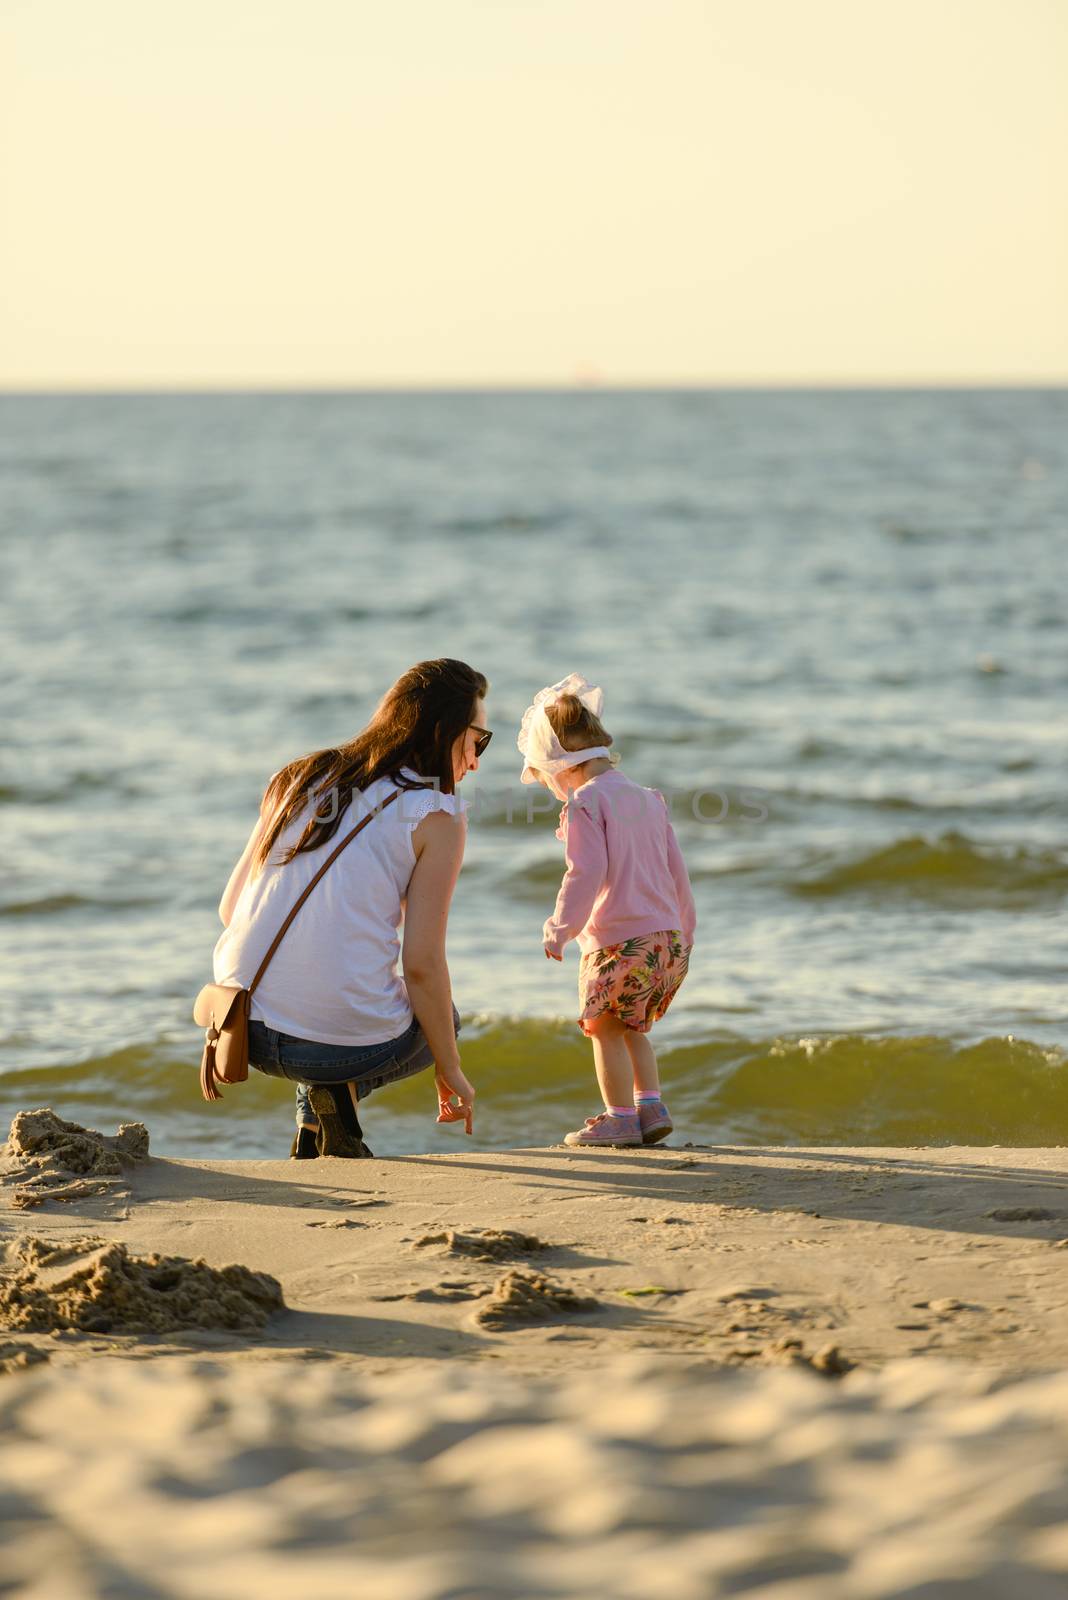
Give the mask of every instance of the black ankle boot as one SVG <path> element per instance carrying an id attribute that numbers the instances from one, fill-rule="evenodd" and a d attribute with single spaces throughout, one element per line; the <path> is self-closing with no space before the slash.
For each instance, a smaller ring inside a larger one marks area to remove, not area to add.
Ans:
<path id="1" fill-rule="evenodd" d="M 318 1130 L 305 1126 L 299 1126 L 295 1134 L 290 1151 L 290 1159 L 304 1159 L 317 1158 L 319 1154 L 317 1143 Z"/>
<path id="2" fill-rule="evenodd" d="M 364 1142 L 356 1109 L 345 1083 L 332 1088 L 324 1085 L 312 1085 L 309 1090 L 310 1105 L 320 1124 L 316 1142 L 319 1155 L 356 1159 L 370 1159 L 373 1154 Z"/>

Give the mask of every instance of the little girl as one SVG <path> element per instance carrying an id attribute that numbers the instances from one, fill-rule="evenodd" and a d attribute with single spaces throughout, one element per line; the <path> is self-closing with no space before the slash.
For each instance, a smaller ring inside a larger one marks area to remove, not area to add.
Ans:
<path id="1" fill-rule="evenodd" d="M 604 694 L 575 673 L 539 693 L 524 716 L 517 744 L 525 759 L 522 782 L 540 782 L 565 802 L 557 835 L 564 841 L 567 867 L 553 914 L 543 926 L 545 956 L 561 961 L 564 947 L 574 937 L 582 951 L 579 975 L 580 1028 L 592 1041 L 597 1078 L 606 1109 L 564 1138 L 567 1145 L 635 1146 L 659 1142 L 674 1126 L 661 1097 L 656 1056 L 646 1035 L 666 1012 L 686 974 L 697 921 L 687 872 L 662 794 L 637 785 L 616 768 L 619 758 L 610 753 L 612 739 L 600 722 Z"/>

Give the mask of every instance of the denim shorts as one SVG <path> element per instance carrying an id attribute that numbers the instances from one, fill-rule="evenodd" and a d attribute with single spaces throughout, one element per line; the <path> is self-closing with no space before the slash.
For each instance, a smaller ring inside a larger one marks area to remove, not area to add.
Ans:
<path id="1" fill-rule="evenodd" d="M 414 1075 L 432 1065 L 434 1059 L 420 1024 L 414 1017 L 411 1026 L 396 1039 L 368 1045 L 339 1045 L 300 1038 L 271 1028 L 259 1020 L 249 1020 L 249 1065 L 267 1075 L 290 1080 L 301 1085 L 330 1085 L 352 1082 L 361 1101 L 375 1090 Z M 456 1034 L 460 1031 L 460 1013 L 453 1007 L 453 1018 Z"/>

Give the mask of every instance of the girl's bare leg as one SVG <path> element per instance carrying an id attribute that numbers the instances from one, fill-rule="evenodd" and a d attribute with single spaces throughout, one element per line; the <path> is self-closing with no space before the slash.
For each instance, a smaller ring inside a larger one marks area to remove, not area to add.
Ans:
<path id="1" fill-rule="evenodd" d="M 610 1013 L 604 1013 L 591 1024 L 591 1037 L 598 1083 L 605 1106 L 632 1106 L 634 1074 L 625 1035 L 628 1031 L 618 1018 Z"/>
<path id="2" fill-rule="evenodd" d="M 624 1041 L 632 1068 L 633 1092 L 660 1093 L 660 1086 L 657 1059 L 648 1036 L 627 1028 Z"/>

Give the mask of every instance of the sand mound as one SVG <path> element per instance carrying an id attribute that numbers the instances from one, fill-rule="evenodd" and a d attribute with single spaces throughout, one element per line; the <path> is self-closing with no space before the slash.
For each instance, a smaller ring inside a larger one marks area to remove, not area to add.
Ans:
<path id="1" fill-rule="evenodd" d="M 856 1364 L 842 1353 L 837 1345 L 828 1343 L 811 1353 L 807 1351 L 802 1340 L 795 1337 L 782 1337 L 762 1346 L 738 1349 L 730 1353 L 732 1359 L 753 1360 L 760 1364 L 803 1367 L 829 1378 L 841 1377 L 853 1370 Z"/>
<path id="2" fill-rule="evenodd" d="M 143 1123 L 123 1123 L 114 1137 L 62 1120 L 50 1107 L 17 1113 L 12 1122 L 3 1155 L 7 1181 L 17 1185 L 12 1204 L 20 1210 L 52 1199 L 70 1201 L 120 1186 L 125 1162 L 145 1160 L 149 1152 L 149 1133 Z"/>
<path id="3" fill-rule="evenodd" d="M 126 1334 L 194 1329 L 261 1330 L 271 1313 L 284 1308 L 281 1287 L 275 1278 L 237 1264 L 216 1270 L 204 1262 L 155 1254 L 140 1258 L 130 1256 L 124 1244 L 84 1236 L 59 1246 L 29 1235 L 14 1242 L 8 1271 L 0 1280 L 0 1328 L 49 1332 L 70 1328 L 91 1332 Z"/>
<path id="4" fill-rule="evenodd" d="M 498 1261 L 524 1256 L 551 1248 L 546 1242 L 535 1236 L 512 1230 L 487 1229 L 468 1234 L 449 1229 L 437 1233 L 425 1235 L 414 1242 L 412 1249 L 440 1247 L 439 1253 L 462 1255 L 483 1261 Z"/>
<path id="5" fill-rule="evenodd" d="M 563 1313 L 585 1312 L 597 1309 L 596 1299 L 579 1295 L 565 1285 L 556 1282 L 543 1275 L 513 1270 L 502 1277 L 495 1286 L 491 1297 L 475 1314 L 475 1319 L 480 1325 L 489 1329 L 506 1329 L 523 1322 L 542 1320 Z"/>
<path id="6" fill-rule="evenodd" d="M 48 1361 L 49 1353 L 31 1344 L 21 1341 L 0 1341 L 0 1375 L 16 1371 Z"/>

